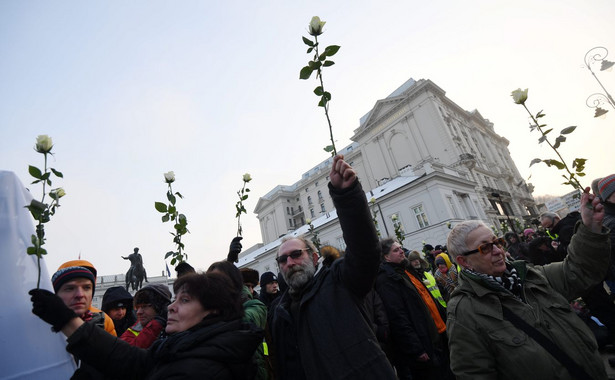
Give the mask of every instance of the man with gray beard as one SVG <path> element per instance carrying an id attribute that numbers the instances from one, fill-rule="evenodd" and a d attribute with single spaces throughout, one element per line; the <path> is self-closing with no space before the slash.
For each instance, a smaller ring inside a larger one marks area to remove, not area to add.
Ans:
<path id="1" fill-rule="evenodd" d="M 268 344 L 277 379 L 396 379 L 395 374 L 380 346 L 366 317 L 368 313 L 363 300 L 371 289 L 378 272 L 380 252 L 379 243 L 365 195 L 354 171 L 341 155 L 333 157 L 333 165 L 330 175 L 329 191 L 336 209 L 346 245 L 346 254 L 327 268 L 318 268 L 318 253 L 312 243 L 303 237 L 284 239 L 280 246 L 276 260 L 288 288 L 271 306 L 268 322 L 270 337 Z"/>

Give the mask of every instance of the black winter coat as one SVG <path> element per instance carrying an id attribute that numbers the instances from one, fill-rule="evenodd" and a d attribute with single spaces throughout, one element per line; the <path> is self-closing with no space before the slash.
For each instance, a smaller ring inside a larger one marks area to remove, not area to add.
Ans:
<path id="1" fill-rule="evenodd" d="M 251 359 L 257 345 L 262 342 L 263 331 L 252 324 L 247 324 L 238 319 L 230 322 L 206 320 L 189 330 L 159 339 L 147 350 L 132 346 L 121 340 L 90 324 L 83 324 L 68 340 L 67 350 L 107 375 L 120 379 L 222 379 L 227 380 L 252 379 L 255 373 L 255 368 Z"/>
<path id="2" fill-rule="evenodd" d="M 392 361 L 396 364 L 401 364 L 412 367 L 423 366 L 436 366 L 440 364 L 431 360 L 426 363 L 417 362 L 417 357 L 424 353 L 428 354 L 430 358 L 436 358 L 435 350 L 440 338 L 437 329 L 429 311 L 417 290 L 404 272 L 404 264 L 382 263 L 376 282 L 376 289 L 383 302 L 389 318 L 390 330 L 390 338 L 392 353 Z M 444 322 L 447 320 L 443 310 L 439 310 Z M 439 308 L 439 302 L 434 300 L 435 305 Z"/>
<path id="3" fill-rule="evenodd" d="M 557 251 L 558 255 L 563 259 L 567 254 L 567 248 L 574 234 L 574 229 L 577 221 L 581 219 L 581 214 L 577 211 L 573 211 L 575 212 L 571 212 L 562 219 L 552 228 L 550 230 L 551 235 L 558 235 L 559 247 L 558 245 Z"/>
<path id="4" fill-rule="evenodd" d="M 275 357 L 276 374 L 278 380 L 295 379 L 341 380 L 346 379 L 396 379 L 395 375 L 368 322 L 364 299 L 372 287 L 378 268 L 380 251 L 378 239 L 361 185 L 357 180 L 354 185 L 341 191 L 336 190 L 329 184 L 330 193 L 337 211 L 347 249 L 344 257 L 335 261 L 330 268 L 322 268 L 305 288 L 298 301 L 297 320 L 293 318 L 290 311 L 291 296 L 287 290 L 272 304 L 268 322 L 273 342 L 269 345 L 270 351 Z"/>

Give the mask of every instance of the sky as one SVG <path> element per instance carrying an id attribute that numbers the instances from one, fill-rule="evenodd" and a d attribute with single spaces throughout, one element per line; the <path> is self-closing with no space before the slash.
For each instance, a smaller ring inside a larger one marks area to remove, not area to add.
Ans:
<path id="1" fill-rule="evenodd" d="M 487 1 L 313 1 L 309 2 L 187 1 L 27 1 L 9 0 L 0 2 L 0 170 L 14 171 L 38 200 L 42 194 L 42 185 L 30 185 L 28 165 L 43 167 L 43 157 L 32 149 L 39 134 L 51 135 L 54 145 L 50 166 L 62 172 L 65 178 L 52 181 L 67 192 L 47 228 L 47 268 L 52 274 L 61 263 L 79 257 L 91 261 L 102 275 L 125 273 L 130 263 L 121 258 L 139 246 L 149 276 L 160 275 L 165 267 L 164 254 L 174 249 L 170 223 L 163 223 L 153 203 L 167 199 L 163 173 L 173 170 L 177 178 L 172 188 L 185 196 L 177 202 L 178 210 L 187 216 L 190 233 L 183 238 L 189 262 L 200 270 L 225 257 L 231 240 L 236 234 L 235 204 L 244 173 L 251 173 L 250 196 L 244 203 L 249 214 L 242 216 L 244 249 L 262 241 L 254 208 L 259 198 L 277 185 L 290 185 L 329 155 L 321 149 L 330 143 L 325 117 L 313 92 L 316 80 L 299 81 L 299 70 L 311 59 L 301 39 L 312 16 L 319 15 L 326 23 L 320 44 L 341 46 L 332 66 L 324 72 L 325 87 L 333 96 L 329 107 L 337 146 L 348 145 L 361 116 L 410 78 L 432 80 L 458 105 L 468 111 L 476 109 L 494 124 L 495 131 L 510 141 L 509 149 L 523 177 L 535 186 L 534 195 L 563 195 L 573 189 L 562 185 L 561 172 L 541 165 L 528 166 L 533 158 L 556 158 L 549 148 L 538 144 L 539 134 L 530 131 L 527 111 L 512 102 L 510 91 L 529 87 L 528 108 L 534 113 L 544 109 L 544 122 L 556 132 L 568 126 L 578 126 L 559 150 L 568 163 L 577 158 L 588 158 L 583 185 L 615 171 L 609 158 L 615 136 L 615 110 L 611 109 L 604 119 L 595 119 L 585 99 L 602 89 L 584 65 L 584 56 L 592 47 L 603 46 L 612 52 L 607 58 L 615 61 L 615 3 L 611 0 L 582 1 L 558 0 L 501 2 Z M 615 72 L 599 72 L 596 64 L 597 76 L 612 94 L 615 89 Z"/>

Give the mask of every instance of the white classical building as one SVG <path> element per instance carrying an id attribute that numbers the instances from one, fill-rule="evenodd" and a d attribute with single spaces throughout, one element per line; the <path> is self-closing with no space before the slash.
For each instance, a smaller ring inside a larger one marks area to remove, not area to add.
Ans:
<path id="1" fill-rule="evenodd" d="M 424 243 L 445 244 L 450 226 L 467 219 L 480 219 L 498 229 L 504 224 L 513 224 L 517 231 L 539 214 L 532 196 L 532 185 L 526 183 L 520 175 L 507 148 L 510 141 L 494 132 L 493 124 L 477 111 L 465 111 L 445 96 L 445 92 L 431 81 L 410 79 L 385 99 L 379 100 L 361 120 L 351 139 L 352 143 L 340 151 L 357 172 L 372 208 L 381 236 L 394 236 L 393 218 L 401 223 L 405 238 L 403 245 L 407 248 L 421 250 Z M 308 232 L 307 220 L 311 220 L 321 242 L 345 249 L 342 234 L 327 186 L 332 157 L 303 174 L 300 180 L 289 186 L 279 185 L 260 198 L 254 211 L 259 219 L 263 243 L 243 253 L 240 257 L 239 267 L 252 267 L 260 272 L 269 271 L 277 272 L 274 258 L 282 237 L 286 235 L 296 236 Z"/>

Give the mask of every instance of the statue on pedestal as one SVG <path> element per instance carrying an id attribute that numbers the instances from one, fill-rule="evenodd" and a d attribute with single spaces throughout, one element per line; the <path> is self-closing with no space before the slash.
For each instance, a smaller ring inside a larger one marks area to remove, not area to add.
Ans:
<path id="1" fill-rule="evenodd" d="M 144 268 L 141 254 L 139 252 L 139 247 L 134 248 L 134 252 L 127 257 L 121 256 L 124 260 L 130 260 L 131 264 L 129 269 L 126 274 L 126 290 L 129 291 L 131 286 L 133 291 L 139 290 L 142 286 L 143 281 L 148 282 L 145 268 Z"/>

